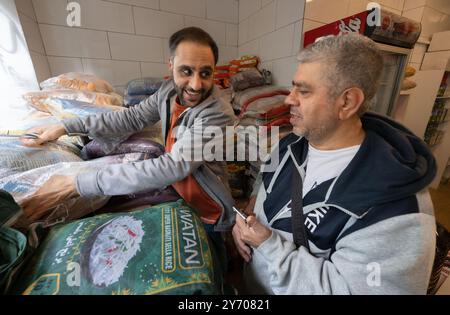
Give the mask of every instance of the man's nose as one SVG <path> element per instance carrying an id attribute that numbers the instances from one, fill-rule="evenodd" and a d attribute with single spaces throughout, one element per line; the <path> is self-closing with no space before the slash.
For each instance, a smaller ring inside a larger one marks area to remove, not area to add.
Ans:
<path id="1" fill-rule="evenodd" d="M 202 86 L 202 81 L 199 74 L 194 74 L 191 78 L 189 83 L 189 87 L 193 90 L 198 91 L 200 91 Z"/>
<path id="2" fill-rule="evenodd" d="M 288 105 L 292 107 L 292 106 L 296 106 L 299 105 L 299 101 L 295 98 L 293 90 L 291 90 L 289 95 L 286 97 L 284 102 Z"/>

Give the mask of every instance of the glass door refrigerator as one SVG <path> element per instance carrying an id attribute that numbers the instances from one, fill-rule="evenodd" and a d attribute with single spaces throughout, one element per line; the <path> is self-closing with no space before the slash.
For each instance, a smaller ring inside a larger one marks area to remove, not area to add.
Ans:
<path id="1" fill-rule="evenodd" d="M 370 38 L 375 41 L 382 52 L 384 60 L 384 67 L 381 80 L 381 84 L 375 97 L 372 103 L 371 110 L 377 113 L 393 117 L 395 112 L 398 98 L 405 71 L 412 49 L 420 35 L 421 29 L 420 23 L 414 21 L 387 11 L 380 10 L 380 22 L 378 26 L 373 24 L 373 17 L 376 11 L 376 9 L 362 12 L 306 32 L 305 31 L 303 46 L 305 47 L 314 42 L 321 37 L 329 35 L 335 35 L 353 32 L 357 32 Z"/>

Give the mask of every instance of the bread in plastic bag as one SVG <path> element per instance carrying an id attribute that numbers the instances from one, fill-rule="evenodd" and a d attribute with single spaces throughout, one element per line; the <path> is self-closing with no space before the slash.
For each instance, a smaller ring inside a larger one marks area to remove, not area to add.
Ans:
<path id="1" fill-rule="evenodd" d="M 40 87 L 45 90 L 63 89 L 84 90 L 93 92 L 108 93 L 114 92 L 114 89 L 111 84 L 106 81 L 95 76 L 96 75 L 81 73 L 71 72 L 69 73 L 65 73 L 55 77 L 50 78 L 40 83 Z"/>
<path id="2" fill-rule="evenodd" d="M 109 105 L 97 105 L 86 102 L 81 101 L 56 98 L 51 97 L 44 100 L 43 102 L 45 105 L 47 110 L 54 116 L 61 120 L 71 118 L 82 118 L 86 117 L 90 115 L 94 115 L 106 113 L 115 111 L 119 111 L 125 109 L 124 107 Z"/>
<path id="3" fill-rule="evenodd" d="M 411 66 L 407 66 L 405 72 L 405 77 L 409 77 L 414 76 L 415 72 L 416 74 L 416 70 L 415 68 Z"/>
<path id="4" fill-rule="evenodd" d="M 100 105 L 111 105 L 122 106 L 123 102 L 123 98 L 117 94 L 108 94 L 85 91 L 74 90 L 66 89 L 62 89 L 58 90 L 49 90 L 30 92 L 24 94 L 23 96 L 26 101 L 28 101 L 31 106 L 40 111 L 50 113 L 50 110 L 48 109 L 48 105 L 46 105 L 45 100 L 50 97 L 63 99 L 80 101 Z"/>
<path id="5" fill-rule="evenodd" d="M 416 87 L 417 85 L 417 83 L 411 79 L 407 78 L 405 78 L 402 83 L 401 85 L 401 89 L 402 91 L 412 89 Z"/>

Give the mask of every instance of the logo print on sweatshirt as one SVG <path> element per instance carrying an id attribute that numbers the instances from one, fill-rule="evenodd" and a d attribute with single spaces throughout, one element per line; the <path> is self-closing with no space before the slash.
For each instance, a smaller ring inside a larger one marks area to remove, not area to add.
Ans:
<path id="1" fill-rule="evenodd" d="M 321 221 L 327 213 L 328 211 L 328 207 L 320 207 L 322 208 L 315 209 L 308 213 L 304 222 L 305 226 L 311 233 L 315 233 L 314 232 Z"/>

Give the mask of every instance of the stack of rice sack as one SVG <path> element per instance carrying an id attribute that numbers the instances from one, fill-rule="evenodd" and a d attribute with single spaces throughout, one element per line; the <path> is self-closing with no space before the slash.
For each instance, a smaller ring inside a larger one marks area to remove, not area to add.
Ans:
<path id="1" fill-rule="evenodd" d="M 268 70 L 259 71 L 257 67 L 257 58 L 251 58 L 247 55 L 239 64 L 239 70 L 230 78 L 232 93 L 232 105 L 238 117 L 236 129 L 237 137 L 237 152 L 245 151 L 245 160 L 249 163 L 246 170 L 250 184 L 246 185 L 251 189 L 253 183 L 260 169 L 261 164 L 266 155 L 270 153 L 272 147 L 283 137 L 291 132 L 289 106 L 284 103 L 284 101 L 289 92 L 287 88 L 270 84 L 271 82 L 271 74 Z M 239 170 L 242 166 L 235 163 L 228 166 L 230 171 Z M 276 135 L 275 130 L 279 133 Z"/>
<path id="2" fill-rule="evenodd" d="M 202 224 L 194 211 L 183 202 L 171 187 L 125 196 L 78 197 L 65 200 L 55 207 L 44 205 L 39 211 L 39 219 L 32 214 L 22 213 L 13 226 L 18 229 L 34 234 L 37 228 L 51 231 L 40 245 L 37 252 L 9 293 L 40 294 L 213 294 L 221 292 L 221 273 L 216 272 L 215 254 L 209 243 Z M 14 132 L 0 138 L 0 189 L 10 193 L 19 204 L 41 191 L 50 178 L 59 175 L 74 177 L 85 172 L 92 172 L 111 164 L 140 163 L 147 159 L 157 158 L 164 153 L 164 147 L 147 137 L 156 133 L 152 128 L 114 144 L 114 147 L 108 146 L 100 139 L 94 139 L 81 149 L 58 140 L 36 148 L 23 147 Z M 69 74 L 50 79 L 42 83 L 43 91 L 28 93 L 24 96 L 39 113 L 31 116 L 40 117 L 40 123 L 57 122 L 64 118 L 79 117 L 124 109 L 121 97 L 113 92 L 109 83 L 91 76 Z M 74 266 L 80 266 L 79 283 L 67 271 Z M 116 211 L 128 211 L 124 213 L 110 214 Z M 36 246 L 42 239 L 38 236 Z M 85 217 L 99 213 L 104 213 L 91 217 Z"/>
<path id="3" fill-rule="evenodd" d="M 95 161 L 100 158 L 107 161 L 116 161 L 115 157 L 120 157 L 118 162 L 123 163 L 140 161 L 146 159 L 156 158 L 165 152 L 162 144 L 160 124 L 154 126 L 150 126 L 141 132 L 130 137 L 130 135 L 120 135 L 113 139 L 107 139 L 108 142 L 104 142 L 105 139 L 95 139 L 84 146 L 81 152 L 81 157 L 87 161 Z M 90 103 L 74 99 L 66 99 L 50 97 L 42 101 L 47 111 L 55 117 L 62 119 L 78 117 L 83 118 L 89 115 L 100 114 L 115 111 L 125 110 L 125 107 L 108 104 L 100 104 Z M 115 196 L 111 198 L 111 201 L 99 212 L 125 210 L 134 210 L 135 207 L 142 206 L 148 206 L 158 204 L 162 202 L 177 200 L 179 197 L 171 187 L 163 189 L 123 196 Z M 160 79 L 145 78 L 130 81 L 126 90 L 137 95 L 140 93 L 155 93 L 162 83 Z M 98 84 L 95 86 L 102 86 L 104 91 L 109 84 L 105 81 L 96 78 L 95 82 L 103 82 L 103 84 Z"/>
<path id="4" fill-rule="evenodd" d="M 133 106 L 139 103 L 143 100 L 154 94 L 159 89 L 163 82 L 163 78 L 144 77 L 146 78 L 135 79 L 128 82 L 124 92 L 124 106 L 126 107 Z"/>
<path id="5" fill-rule="evenodd" d="M 214 82 L 218 87 L 222 89 L 226 89 L 230 88 L 230 65 L 220 65 L 215 67 L 214 76 Z"/>
<path id="6" fill-rule="evenodd" d="M 133 154 L 118 156 L 110 156 L 86 162 L 76 155 L 70 156 L 68 152 L 59 152 L 59 155 L 65 155 L 64 158 L 69 162 L 63 162 L 53 163 L 52 156 L 56 157 L 58 152 L 49 152 L 45 147 L 37 150 L 41 150 L 44 152 L 34 152 L 34 162 L 27 161 L 26 165 L 22 166 L 22 172 L 14 172 L 10 171 L 11 175 L 0 178 L 0 189 L 9 192 L 19 204 L 35 194 L 41 189 L 52 176 L 60 175 L 74 177 L 81 173 L 95 171 L 107 165 L 122 163 L 131 163 L 141 161 L 147 157 L 142 154 Z M 109 197 L 105 196 L 99 196 L 97 197 L 80 197 L 64 200 L 60 204 L 55 207 L 44 207 L 38 210 L 41 214 L 39 218 L 35 218 L 33 214 L 25 214 L 15 223 L 15 227 L 26 231 L 33 223 L 40 223 L 45 227 L 58 223 L 67 222 L 80 218 L 100 208 L 108 201 Z M 38 161 L 42 165 L 47 163 L 47 166 L 36 167 Z M 30 169 L 24 170 L 25 166 Z M 23 154 L 25 150 L 21 152 Z"/>
<path id="7" fill-rule="evenodd" d="M 257 68 L 257 67 L 259 63 L 259 59 L 257 56 L 251 55 L 247 55 L 243 56 L 239 59 L 237 59 L 230 61 L 230 65 L 229 70 L 230 76 L 233 76 L 240 72 L 244 72 L 244 71 Z"/>
<path id="8" fill-rule="evenodd" d="M 259 57 L 251 55 L 246 55 L 239 59 L 231 60 L 229 64 L 223 65 L 219 65 L 215 67 L 214 76 L 214 82 L 219 88 L 224 89 L 229 89 L 231 86 L 231 78 L 238 73 L 256 68 L 259 62 Z"/>
<path id="9" fill-rule="evenodd" d="M 129 149 L 125 152 L 109 152 L 109 156 L 100 155 L 89 158 L 89 162 L 84 162 L 81 157 L 80 146 L 76 146 L 70 141 L 62 139 L 48 143 L 38 148 L 23 147 L 18 136 L 35 126 L 57 123 L 62 119 L 77 117 L 83 118 L 88 115 L 99 114 L 114 111 L 123 110 L 121 97 L 115 93 L 111 85 L 107 82 L 92 75 L 68 73 L 47 80 L 41 83 L 42 91 L 25 93 L 24 97 L 35 110 L 27 119 L 12 130 L 0 130 L 0 188 L 12 194 L 16 201 L 21 202 L 36 193 L 48 180 L 52 175 L 60 175 L 75 176 L 81 172 L 86 172 L 109 164 L 138 162 L 150 158 L 155 158 L 161 154 L 161 147 L 158 152 L 148 152 L 148 143 L 134 144 L 134 149 Z M 81 198 L 66 201 L 55 209 L 41 209 L 45 214 L 39 219 L 44 222 L 57 221 L 67 221 L 81 217 L 103 206 L 110 198 L 100 197 L 89 199 Z M 26 229 L 32 222 L 27 217 L 23 217 L 18 223 L 20 227 Z M 156 147 L 160 145 L 150 140 L 141 140 L 150 142 Z M 149 134 L 154 135 L 158 132 L 151 130 Z M 174 200 L 172 196 L 167 200 Z M 120 145 L 119 141 L 114 145 Z"/>
<path id="10" fill-rule="evenodd" d="M 93 76 L 71 74 L 71 79 L 76 82 L 68 83 L 67 74 L 61 76 L 64 80 L 49 79 L 40 85 L 46 88 L 54 87 L 62 82 L 67 87 L 84 89 L 89 86 L 89 91 L 85 90 L 80 92 L 86 93 L 93 90 L 96 95 L 95 101 L 102 99 L 106 102 L 88 102 L 76 98 L 80 95 L 77 90 L 74 98 L 60 98 L 50 97 L 39 101 L 40 106 L 35 105 L 39 110 L 47 112 L 59 119 L 73 118 L 77 117 L 82 118 L 91 115 L 123 110 L 126 108 L 118 105 L 122 100 L 117 98 L 117 102 L 106 103 L 107 97 L 116 97 L 111 85 L 105 81 Z M 108 143 L 101 141 L 107 139 L 95 139 L 87 144 L 81 152 L 81 157 L 87 161 L 94 161 L 99 158 L 115 161 L 114 157 L 125 157 L 118 162 L 123 163 L 131 161 L 136 162 L 135 158 L 139 156 L 139 161 L 145 159 L 156 158 L 163 153 L 160 124 L 150 126 L 139 133 L 130 137 L 130 135 L 119 135 L 114 139 L 108 139 Z M 178 199 L 178 196 L 171 187 L 133 195 L 119 196 L 112 197 L 110 201 L 101 211 L 131 210 L 138 206 L 147 206 Z M 148 78 L 131 80 L 126 89 L 127 95 L 147 97 L 157 91 L 162 83 L 162 79 Z M 110 94 L 100 95 L 101 90 Z M 90 81 L 82 84 L 78 81 Z M 67 90 L 63 95 L 70 95 Z"/>
<path id="11" fill-rule="evenodd" d="M 48 143 L 40 147 L 26 147 L 22 146 L 18 137 L 12 136 L 0 136 L 0 189 L 9 192 L 14 198 L 19 203 L 36 194 L 52 176 L 59 175 L 74 177 L 83 172 L 92 172 L 108 165 L 140 162 L 146 159 L 157 158 L 161 153 L 161 149 L 158 144 L 146 143 L 142 144 L 134 142 L 134 146 L 140 147 L 142 152 L 130 152 L 134 150 L 119 150 L 107 156 L 97 157 L 88 161 L 83 161 L 80 150 L 70 143 L 58 141 Z M 39 223 L 46 227 L 56 223 L 66 222 L 80 218 L 95 211 L 105 205 L 110 198 L 105 196 L 89 197 L 79 197 L 62 201 L 58 206 L 39 209 L 40 217 L 32 219 L 33 214 L 25 214 L 16 222 L 15 227 L 26 231 L 35 223 Z M 178 199 L 178 195 L 168 189 L 149 192 L 153 199 L 145 194 L 139 198 L 128 198 L 126 206 L 149 205 Z M 90 148 L 96 146 L 87 144 Z"/>

